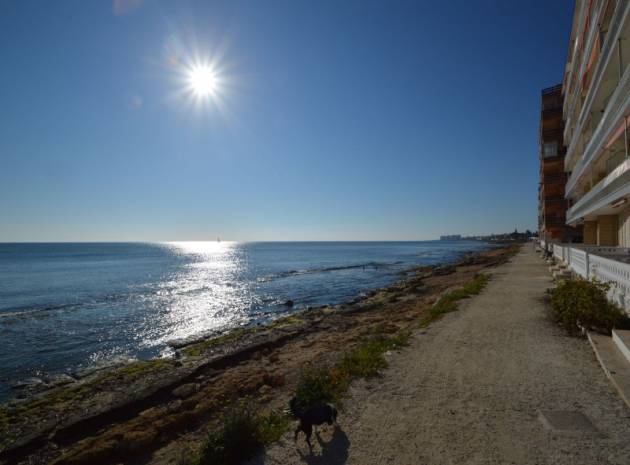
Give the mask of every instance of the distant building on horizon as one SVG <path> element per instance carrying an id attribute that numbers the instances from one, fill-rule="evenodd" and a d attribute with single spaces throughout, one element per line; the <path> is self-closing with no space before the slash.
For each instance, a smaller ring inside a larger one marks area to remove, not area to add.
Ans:
<path id="1" fill-rule="evenodd" d="M 567 175 L 564 170 L 564 161 L 566 150 L 563 139 L 563 105 L 562 84 L 541 90 L 541 115 L 539 133 L 539 145 L 540 179 L 538 193 L 538 221 L 539 237 L 546 241 L 571 242 L 581 242 L 581 227 L 572 228 L 566 225 L 566 214 L 568 203 L 565 197 L 565 185 L 567 181 Z"/>
<path id="2" fill-rule="evenodd" d="M 463 237 L 459 234 L 456 234 L 452 235 L 444 235 L 440 236 L 440 240 L 461 240 L 462 238 Z"/>
<path id="3" fill-rule="evenodd" d="M 564 78 L 564 140 L 568 144 L 564 167 L 568 177 L 565 188 L 565 194 L 570 206 L 566 214 L 566 223 L 570 225 L 583 225 L 584 244 L 630 247 L 630 164 L 628 142 L 628 127 L 630 115 L 630 4 L 627 0 L 576 0 Z"/>

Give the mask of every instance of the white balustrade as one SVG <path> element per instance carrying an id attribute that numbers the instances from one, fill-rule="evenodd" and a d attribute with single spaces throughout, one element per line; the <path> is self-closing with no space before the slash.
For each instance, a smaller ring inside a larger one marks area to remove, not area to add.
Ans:
<path id="1" fill-rule="evenodd" d="M 610 287 L 607 298 L 621 307 L 630 315 L 630 264 L 616 260 L 610 255 L 630 255 L 630 249 L 614 247 L 586 246 L 578 246 L 562 245 L 557 243 L 552 245 L 553 255 L 556 260 L 566 265 L 577 275 L 588 280 L 593 279 L 610 284 Z"/>
<path id="2" fill-rule="evenodd" d="M 609 299 L 616 303 L 628 312 L 630 309 L 630 265 L 622 262 L 596 255 L 590 255 L 589 260 L 590 267 L 589 274 L 591 279 L 596 279 L 603 282 L 609 283 L 611 287 L 608 293 Z"/>
<path id="3" fill-rule="evenodd" d="M 567 247 L 569 251 L 569 267 L 577 274 L 583 278 L 588 279 L 588 255 L 585 251 L 572 247 Z"/>

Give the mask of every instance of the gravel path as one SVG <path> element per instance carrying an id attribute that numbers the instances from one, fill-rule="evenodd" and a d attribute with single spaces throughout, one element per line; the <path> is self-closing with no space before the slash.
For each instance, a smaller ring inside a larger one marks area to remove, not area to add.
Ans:
<path id="1" fill-rule="evenodd" d="M 449 315 L 414 336 L 409 347 L 389 356 L 390 365 L 381 378 L 354 383 L 341 416 L 339 429 L 323 428 L 311 454 L 302 438 L 295 446 L 290 433 L 254 462 L 269 464 L 395 464 L 404 465 L 427 464 L 630 464 L 630 411 L 614 392 L 585 340 L 567 337 L 549 321 L 542 296 L 551 283 L 545 264 L 526 246 L 511 262 L 494 270 L 492 280 L 481 295 L 460 304 L 461 311 Z M 595 425 L 600 434 L 580 432 L 551 432 L 539 420 L 539 411 L 581 411 Z"/>

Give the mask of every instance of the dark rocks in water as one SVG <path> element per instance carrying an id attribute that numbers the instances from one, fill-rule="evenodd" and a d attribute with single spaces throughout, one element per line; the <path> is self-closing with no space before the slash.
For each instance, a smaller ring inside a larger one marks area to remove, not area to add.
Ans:
<path id="1" fill-rule="evenodd" d="M 283 304 L 288 307 L 293 307 L 294 305 L 294 301 L 289 299 L 290 300 L 288 300 Z"/>
<path id="2" fill-rule="evenodd" d="M 52 385 L 53 386 L 61 386 L 73 383 L 77 381 L 75 378 L 68 374 L 62 374 L 64 373 L 60 374 L 54 375 L 47 379 L 48 384 Z"/>
<path id="3" fill-rule="evenodd" d="M 30 377 L 17 381 L 12 384 L 13 387 L 19 389 L 26 389 L 31 388 L 45 384 L 44 380 L 40 378 L 34 377 Z"/>

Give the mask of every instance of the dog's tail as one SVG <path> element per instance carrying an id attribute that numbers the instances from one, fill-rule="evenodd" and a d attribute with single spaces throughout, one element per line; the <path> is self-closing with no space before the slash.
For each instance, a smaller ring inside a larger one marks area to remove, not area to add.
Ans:
<path id="1" fill-rule="evenodd" d="M 298 402 L 296 397 L 294 397 L 290 400 L 289 405 L 289 411 L 292 416 L 297 419 L 300 419 L 303 414 L 302 410 L 298 407 Z"/>

